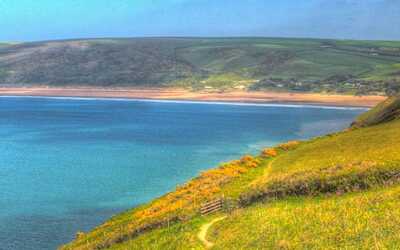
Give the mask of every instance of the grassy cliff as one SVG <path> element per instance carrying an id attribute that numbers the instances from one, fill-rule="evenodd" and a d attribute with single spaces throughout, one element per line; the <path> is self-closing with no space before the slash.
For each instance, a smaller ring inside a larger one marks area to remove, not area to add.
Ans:
<path id="1" fill-rule="evenodd" d="M 76 240 L 61 249 L 205 249 L 197 235 L 202 225 L 223 214 L 228 217 L 209 228 L 206 238 L 215 244 L 214 249 L 364 249 L 368 248 L 383 249 L 396 249 L 400 247 L 398 239 L 399 226 L 400 184 L 400 119 L 397 115 L 400 107 L 393 108 L 392 103 L 398 102 L 400 98 L 392 98 L 361 116 L 357 121 L 366 121 L 373 120 L 382 113 L 391 114 L 386 118 L 377 122 L 354 127 L 345 131 L 316 138 L 301 142 L 293 141 L 264 150 L 256 157 L 246 156 L 239 160 L 224 164 L 218 168 L 207 171 L 174 191 L 150 203 L 116 216 L 89 233 L 78 233 Z M 200 204 L 216 197 L 223 197 L 225 201 L 224 209 L 219 215 L 200 216 L 198 211 Z"/>
<path id="2" fill-rule="evenodd" d="M 51 41 L 0 45 L 0 84 L 12 85 L 17 84 L 41 84 L 55 86 L 78 85 L 101 86 L 133 86 L 162 87 L 175 86 L 193 89 L 211 89 L 220 90 L 236 88 L 247 88 L 252 90 L 303 91 L 347 93 L 351 94 L 392 93 L 400 90 L 400 42 L 327 40 L 308 39 L 248 38 L 137 38 L 135 39 L 106 39 Z"/>
<path id="3" fill-rule="evenodd" d="M 390 97 L 385 101 L 381 103 L 376 107 L 361 115 L 353 122 L 352 127 L 356 128 L 357 127 L 365 127 L 370 126 L 395 120 L 400 118 L 400 97 Z"/>

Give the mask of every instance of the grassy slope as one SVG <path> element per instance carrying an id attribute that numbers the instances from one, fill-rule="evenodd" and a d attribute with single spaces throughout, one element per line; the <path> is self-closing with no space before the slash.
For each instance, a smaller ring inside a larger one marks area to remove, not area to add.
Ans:
<path id="1" fill-rule="evenodd" d="M 380 103 L 376 108 L 372 109 L 358 117 L 354 123 L 351 125 L 354 127 L 365 127 L 400 118 L 400 98 L 393 97 L 389 98 L 384 102 Z"/>
<path id="2" fill-rule="evenodd" d="M 251 86 L 255 89 L 296 90 L 311 91 L 336 91 L 350 93 L 363 91 L 367 93 L 385 91 L 387 87 L 382 81 L 400 82 L 400 42 L 342 41 L 307 39 L 288 39 L 266 38 L 205 39 L 151 38 L 146 39 L 107 39 L 68 41 L 45 42 L 18 44 L 0 47 L 0 71 L 5 72 L 1 83 L 9 83 L 62 85 L 80 84 L 102 86 L 122 85 L 127 86 L 181 86 L 196 89 L 200 89 L 208 86 L 218 89 L 230 88 L 237 86 Z M 265 79 L 273 79 L 272 82 Z"/>
<path id="3" fill-rule="evenodd" d="M 372 247 L 398 249 L 399 215 L 398 211 L 400 190 L 400 118 L 372 126 L 352 129 L 338 133 L 317 138 L 298 144 L 294 143 L 281 145 L 266 151 L 256 158 L 246 157 L 239 162 L 229 163 L 235 170 L 246 165 L 248 170 L 219 183 L 219 190 L 214 194 L 219 195 L 224 194 L 228 201 L 230 216 L 213 227 L 207 237 L 216 243 L 215 249 L 261 249 L 265 248 L 302 249 L 306 248 L 327 249 L 363 249 Z M 201 245 L 195 237 L 201 225 L 212 219 L 212 215 L 203 217 L 191 212 L 185 219 L 144 232 L 133 238 L 125 238 L 120 242 L 115 242 L 107 246 L 111 249 L 202 249 Z M 116 217 L 106 223 L 106 227 L 100 227 L 101 232 L 95 242 L 100 242 L 109 239 L 104 231 L 113 230 L 121 225 L 119 218 L 133 219 L 131 211 Z M 89 241 L 89 250 L 93 247 L 90 243 L 97 229 L 67 246 L 67 249 L 85 249 L 83 244 Z M 379 106 L 362 118 L 370 118 L 378 112 L 387 111 Z M 208 176 L 214 176 L 216 170 L 212 170 L 204 174 Z"/>
<path id="4" fill-rule="evenodd" d="M 304 143 L 295 150 L 277 158 L 272 167 L 266 175 L 254 182 L 253 186 L 249 192 L 242 194 L 242 202 L 248 203 L 263 197 L 267 198 L 279 196 L 313 194 L 335 192 L 356 188 L 366 188 L 382 183 L 391 178 L 400 171 L 400 120 L 362 129 L 352 130 L 315 139 Z"/>
<path id="5" fill-rule="evenodd" d="M 63 247 L 63 249 L 87 249 L 106 248 L 135 237 L 158 228 L 164 228 L 177 223 L 198 217 L 198 212 L 201 203 L 223 196 L 227 198 L 236 199 L 242 193 L 244 188 L 255 178 L 262 175 L 265 167 L 270 160 L 262 157 L 255 158 L 247 156 L 238 161 L 222 164 L 219 168 L 210 170 L 203 173 L 198 177 L 179 187 L 173 192 L 167 194 L 149 203 L 142 206 L 118 215 L 88 233 L 79 235 L 75 241 Z M 235 206 L 235 201 L 230 206 Z"/>
<path id="6" fill-rule="evenodd" d="M 216 245 L 215 249 L 232 249 L 233 245 L 237 249 L 400 249 L 400 243 L 398 239 L 400 230 L 400 199 L 400 186 L 381 188 L 366 192 L 358 192 L 341 196 L 306 198 L 290 198 L 269 203 L 260 203 L 236 212 L 226 220 L 216 225 L 209 233 L 209 240 L 214 241 Z"/>
<path id="7" fill-rule="evenodd" d="M 204 249 L 202 244 L 196 236 L 201 226 L 211 220 L 212 217 L 196 217 L 188 222 L 178 223 L 169 227 L 154 230 L 148 233 L 142 235 L 138 237 L 133 240 L 125 242 L 120 244 L 116 244 L 109 248 L 111 250 L 127 250 L 125 249 L 134 250 L 156 249 L 171 250 L 186 250 L 184 249 L 199 250 Z"/>
<path id="8" fill-rule="evenodd" d="M 320 197 L 293 197 L 269 203 L 257 203 L 249 207 L 235 211 L 225 220 L 213 226 L 208 233 L 208 239 L 216 244 L 213 249 L 372 249 L 399 249 L 398 233 L 400 229 L 400 207 L 400 187 L 396 185 L 392 187 L 374 189 L 367 192 L 359 192 L 342 196 Z M 152 231 L 126 243 L 114 245 L 111 249 L 119 250 L 126 249 L 205 249 L 196 238 L 200 226 L 212 218 L 200 217 L 186 223 L 180 223 L 171 227 Z"/>

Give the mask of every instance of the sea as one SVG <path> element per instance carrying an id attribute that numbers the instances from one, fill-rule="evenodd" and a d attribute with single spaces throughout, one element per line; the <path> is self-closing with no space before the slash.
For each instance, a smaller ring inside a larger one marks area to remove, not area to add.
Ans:
<path id="1" fill-rule="evenodd" d="M 364 108 L 329 107 L 321 106 L 285 104 L 255 104 L 249 103 L 195 102 L 119 99 L 28 97 L 0 97 L 0 250 L 43 250 L 52 249 L 73 239 L 77 231 L 87 231 L 103 222 L 111 216 L 160 196 L 205 170 L 215 167 L 224 162 L 239 158 L 244 154 L 256 154 L 262 149 L 288 140 L 305 139 L 341 130 L 347 127 L 356 116 L 365 111 Z"/>

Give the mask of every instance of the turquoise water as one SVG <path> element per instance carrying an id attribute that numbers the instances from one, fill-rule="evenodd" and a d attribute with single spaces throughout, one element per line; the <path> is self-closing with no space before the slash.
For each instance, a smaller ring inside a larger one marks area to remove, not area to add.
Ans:
<path id="1" fill-rule="evenodd" d="M 1 97 L 0 105 L 0 249 L 55 249 L 58 245 L 70 241 L 78 230 L 88 230 L 112 215 L 161 195 L 205 169 L 216 166 L 220 162 L 240 157 L 243 153 L 255 153 L 263 147 L 292 139 L 303 139 L 341 129 L 349 125 L 352 119 L 363 110 L 355 109 L 268 105 L 236 105 L 114 100 L 105 100 Z"/>

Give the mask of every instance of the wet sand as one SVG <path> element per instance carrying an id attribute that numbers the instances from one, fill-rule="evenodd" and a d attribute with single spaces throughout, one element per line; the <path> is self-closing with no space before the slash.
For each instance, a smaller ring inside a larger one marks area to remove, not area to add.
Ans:
<path id="1" fill-rule="evenodd" d="M 86 97 L 109 98 L 151 99 L 168 100 L 212 101 L 231 102 L 266 103 L 287 103 L 308 104 L 329 105 L 327 106 L 371 107 L 387 98 L 384 96 L 360 96 L 329 94 L 307 93 L 273 92 L 267 91 L 248 91 L 238 90 L 226 92 L 206 91 L 193 92 L 184 89 L 172 88 L 111 88 L 89 87 L 0 87 L 0 96 L 43 96 L 66 97 Z"/>

